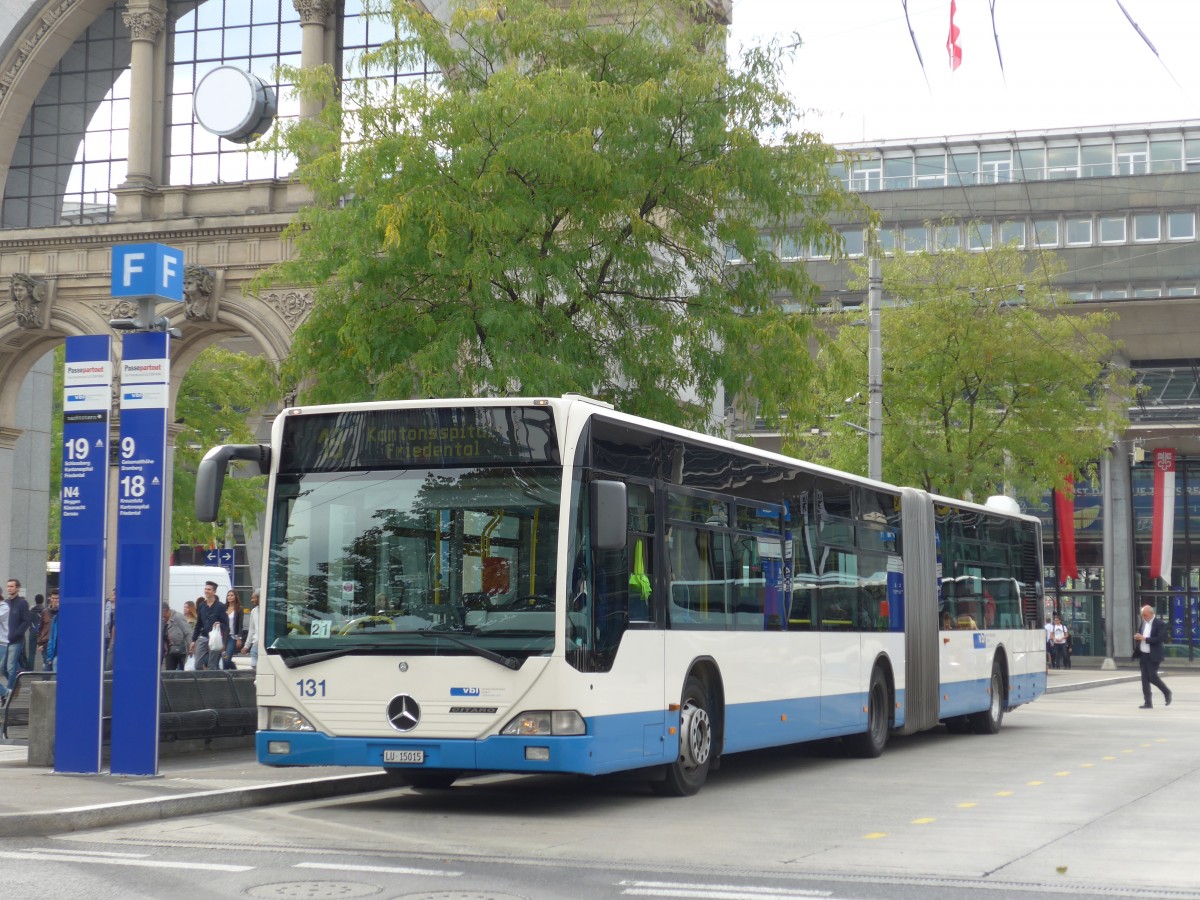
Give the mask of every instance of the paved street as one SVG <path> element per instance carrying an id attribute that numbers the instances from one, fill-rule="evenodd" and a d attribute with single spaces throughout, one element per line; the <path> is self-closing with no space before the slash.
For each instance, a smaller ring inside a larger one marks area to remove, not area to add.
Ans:
<path id="1" fill-rule="evenodd" d="M 830 746 L 780 750 L 730 757 L 696 798 L 664 801 L 633 779 L 491 776 L 467 780 L 447 792 L 383 791 L 142 823 L 33 840 L 7 838 L 0 846 L 6 881 L 23 885 L 20 896 L 64 896 L 36 891 L 28 878 L 52 871 L 60 886 L 76 885 L 94 897 L 163 896 L 163 877 L 182 890 L 216 896 L 460 896 L 481 897 L 751 896 L 956 897 L 986 889 L 989 896 L 1120 896 L 1200 898 L 1199 829 L 1194 813 L 1200 798 L 1200 676 L 1170 675 L 1177 698 L 1170 709 L 1139 710 L 1140 685 L 1129 681 L 1052 694 L 1009 715 L 997 737 L 960 736 L 937 732 L 895 740 L 879 761 L 847 759 Z"/>

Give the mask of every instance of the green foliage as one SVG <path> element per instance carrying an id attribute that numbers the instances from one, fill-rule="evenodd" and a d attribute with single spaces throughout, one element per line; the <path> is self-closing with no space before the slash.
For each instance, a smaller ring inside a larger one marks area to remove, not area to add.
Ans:
<path id="1" fill-rule="evenodd" d="M 172 513 L 172 546 L 207 544 L 213 536 L 222 542 L 225 532 L 214 533 L 214 524 L 197 522 L 194 513 L 195 474 L 201 457 L 214 446 L 225 443 L 252 443 L 256 440 L 246 417 L 268 406 L 278 395 L 275 369 L 265 358 L 233 352 L 214 345 L 204 350 L 188 368 L 178 392 L 175 411 L 176 423 L 182 428 L 175 443 Z M 220 521 L 253 523 L 265 505 L 265 476 L 236 477 L 232 467 L 225 481 L 220 510 Z"/>
<path id="2" fill-rule="evenodd" d="M 883 479 L 917 486 L 949 496 L 984 498 L 1007 484 L 1026 496 L 1051 487 L 1063 488 L 1066 475 L 1079 473 L 1101 456 L 1126 425 L 1131 393 L 1119 371 L 1107 368 L 1118 347 L 1107 337 L 1113 317 L 1109 312 L 1078 312 L 1050 288 L 1058 264 L 1046 253 L 1033 258 L 1009 246 L 982 254 L 961 251 L 895 256 L 883 264 L 884 295 L 897 305 L 882 311 Z M 868 437 L 844 425 L 845 420 L 867 426 L 868 328 L 847 326 L 866 317 L 859 312 L 838 317 L 836 336 L 820 353 L 816 416 L 793 423 L 786 451 L 865 475 Z"/>
<path id="3" fill-rule="evenodd" d="M 785 266 L 759 242 L 763 228 L 836 248 L 828 214 L 861 209 L 828 172 L 837 152 L 813 135 L 793 130 L 802 112 L 779 83 L 786 52 L 780 43 L 749 49 L 734 68 L 724 54 L 724 32 L 691 0 L 582 0 L 565 5 L 529 0 L 463 2 L 446 25 L 400 0 L 388 11 L 399 36 L 368 60 L 373 73 L 430 62 L 442 77 L 348 82 L 338 92 L 331 70 L 284 72 L 304 96 L 324 102 L 321 114 L 282 128 L 275 142 L 299 158 L 298 176 L 314 196 L 287 232 L 296 254 L 261 282 L 318 285 L 314 310 L 298 332 L 287 372 L 307 401 L 581 392 L 610 401 L 624 410 L 703 429 L 720 386 L 771 414 L 812 369 L 809 319 L 780 312 L 780 297 L 809 301 L 816 293 L 802 266 Z M 726 245 L 736 247 L 745 264 L 728 264 Z"/>

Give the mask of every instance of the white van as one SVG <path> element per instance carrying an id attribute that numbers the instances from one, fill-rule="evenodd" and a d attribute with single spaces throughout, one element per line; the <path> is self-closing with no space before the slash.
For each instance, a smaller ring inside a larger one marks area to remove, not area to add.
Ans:
<path id="1" fill-rule="evenodd" d="M 172 609 L 182 612 L 184 603 L 189 600 L 195 601 L 203 595 L 206 581 L 214 581 L 217 585 L 217 596 L 220 603 L 224 605 L 226 594 L 231 588 L 229 573 L 225 568 L 216 566 L 180 565 L 169 567 L 169 601 Z"/>

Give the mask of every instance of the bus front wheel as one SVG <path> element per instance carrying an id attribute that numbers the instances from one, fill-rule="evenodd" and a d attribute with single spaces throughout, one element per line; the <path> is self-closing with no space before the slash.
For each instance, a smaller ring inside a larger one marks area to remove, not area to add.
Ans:
<path id="1" fill-rule="evenodd" d="M 695 795 L 702 787 L 713 761 L 714 730 L 709 697 L 703 683 L 694 676 L 689 676 L 684 687 L 680 711 L 679 740 L 679 752 L 676 760 L 666 766 L 663 780 L 651 782 L 652 789 L 659 795 L 679 797 Z"/>

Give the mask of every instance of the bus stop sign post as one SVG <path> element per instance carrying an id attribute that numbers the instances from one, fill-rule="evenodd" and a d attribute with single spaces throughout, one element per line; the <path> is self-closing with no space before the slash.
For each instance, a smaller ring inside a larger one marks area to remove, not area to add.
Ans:
<path id="1" fill-rule="evenodd" d="M 113 775 L 157 775 L 163 585 L 167 519 L 166 430 L 169 395 L 169 342 L 166 319 L 154 315 L 154 305 L 158 300 L 179 301 L 183 299 L 183 252 L 158 243 L 113 246 L 112 296 L 137 298 L 139 306 L 136 318 L 112 321 L 112 327 L 133 332 L 124 337 L 121 369 L 117 544 L 117 602 L 114 625 L 114 662 L 110 768 Z"/>
<path id="2" fill-rule="evenodd" d="M 108 498 L 109 420 L 113 374 L 110 336 L 70 336 L 65 341 L 61 515 L 60 615 L 58 619 L 57 692 L 55 715 L 54 771 L 58 773 L 99 774 L 102 756 L 103 604 L 106 559 L 105 542 Z"/>

